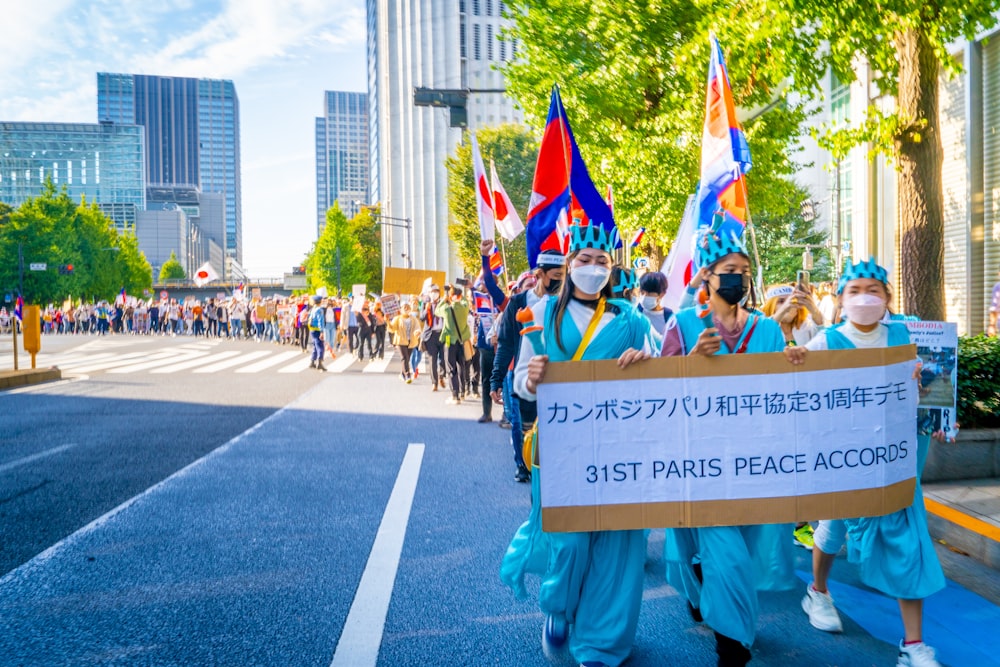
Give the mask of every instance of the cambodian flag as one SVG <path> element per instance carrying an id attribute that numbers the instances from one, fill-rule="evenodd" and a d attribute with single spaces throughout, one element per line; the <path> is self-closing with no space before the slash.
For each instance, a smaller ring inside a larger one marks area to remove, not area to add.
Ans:
<path id="1" fill-rule="evenodd" d="M 116 300 L 116 304 L 119 299 L 123 308 L 127 302 L 126 289 L 123 287 L 120 292 Z"/>
<path id="2" fill-rule="evenodd" d="M 741 237 L 744 231 L 748 215 L 744 174 L 750 170 L 752 164 L 746 137 L 737 119 L 730 85 L 721 48 L 714 34 L 710 34 L 711 54 L 707 85 L 706 106 L 701 159 L 701 176 L 697 196 L 697 225 L 700 233 L 712 228 L 716 213 L 722 214 L 722 221 L 714 231 L 722 235 L 731 232 Z"/>
<path id="3" fill-rule="evenodd" d="M 503 261 L 503 257 L 496 245 L 495 244 L 489 258 L 489 262 L 490 268 L 493 274 L 498 276 L 502 274 L 505 270 Z"/>
<path id="4" fill-rule="evenodd" d="M 643 238 L 646 231 L 645 227 L 640 227 L 639 229 L 633 237 L 630 246 L 633 248 L 637 247 L 641 242 Z"/>
<path id="5" fill-rule="evenodd" d="M 14 312 L 14 317 L 20 322 L 23 318 L 23 299 L 21 296 L 17 296 L 15 303 Z"/>

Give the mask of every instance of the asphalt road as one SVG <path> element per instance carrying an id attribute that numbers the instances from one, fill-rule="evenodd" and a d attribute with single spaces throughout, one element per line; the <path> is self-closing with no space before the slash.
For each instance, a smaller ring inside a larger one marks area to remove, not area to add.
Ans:
<path id="1" fill-rule="evenodd" d="M 315 372 L 238 374 L 235 367 L 214 373 L 122 374 L 94 371 L 87 380 L 0 396 L 0 513 L 0 540 L 6 573 L 0 580 L 0 665 L 546 665 L 538 643 L 541 625 L 534 580 L 527 600 L 517 600 L 498 580 L 500 558 L 529 508 L 528 488 L 514 482 L 508 431 L 475 423 L 479 403 L 445 406 L 446 393 L 432 393 L 425 375 L 409 386 L 398 381 L 398 361 L 376 373 L 358 364 L 324 375 Z M 895 603 L 859 585 L 855 568 L 838 558 L 832 587 L 846 625 L 842 636 L 813 631 L 799 607 L 803 581 L 787 592 L 762 594 L 759 633 L 751 665 L 894 665 L 900 628 Z M 941 550 L 951 584 L 927 602 L 925 636 L 949 665 L 1000 665 L 1000 587 L 998 574 L 960 555 Z M 649 534 L 644 603 L 631 667 L 716 664 L 710 630 L 692 623 L 682 599 L 664 582 L 661 530 Z M 805 578 L 810 554 L 798 549 L 798 568 Z M 25 458 L 65 445 L 73 446 L 29 461 Z M 223 343 L 241 349 L 254 343 Z"/>

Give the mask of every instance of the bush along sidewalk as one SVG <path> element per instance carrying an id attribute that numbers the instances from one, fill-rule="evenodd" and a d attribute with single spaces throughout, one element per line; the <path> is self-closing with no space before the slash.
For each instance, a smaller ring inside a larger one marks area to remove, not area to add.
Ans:
<path id="1" fill-rule="evenodd" d="M 982 334 L 971 337 L 960 337 L 958 352 L 958 421 L 963 429 L 989 429 L 1000 428 L 1000 338 L 990 337 Z"/>

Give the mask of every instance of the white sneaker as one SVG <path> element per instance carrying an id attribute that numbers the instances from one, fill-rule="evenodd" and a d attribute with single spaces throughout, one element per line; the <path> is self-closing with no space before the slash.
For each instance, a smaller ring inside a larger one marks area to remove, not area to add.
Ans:
<path id="1" fill-rule="evenodd" d="M 826 632 L 838 633 L 843 631 L 841 620 L 829 593 L 820 593 L 810 584 L 807 588 L 807 593 L 802 600 L 802 608 L 809 617 L 810 623 L 813 627 Z"/>
<path id="2" fill-rule="evenodd" d="M 901 640 L 899 648 L 899 654 L 897 662 L 897 667 L 941 667 L 940 663 L 936 660 L 934 649 L 923 642 L 906 646 Z"/>

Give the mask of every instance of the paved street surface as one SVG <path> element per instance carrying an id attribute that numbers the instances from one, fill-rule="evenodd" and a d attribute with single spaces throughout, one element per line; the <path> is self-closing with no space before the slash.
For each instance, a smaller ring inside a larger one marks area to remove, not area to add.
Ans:
<path id="1" fill-rule="evenodd" d="M 514 483 L 509 434 L 494 424 L 478 425 L 479 401 L 445 406 L 446 392 L 432 393 L 424 373 L 412 386 L 398 381 L 399 360 L 379 364 L 343 363 L 341 372 L 281 371 L 302 362 L 290 356 L 264 367 L 290 348 L 265 343 L 123 338 L 43 340 L 51 356 L 83 379 L 0 394 L 0 665 L 519 665 L 547 665 L 538 646 L 542 617 L 533 598 L 519 602 L 498 580 L 499 563 L 512 533 L 528 513 L 528 486 Z M 894 665 L 901 628 L 895 603 L 859 585 L 854 567 L 839 558 L 831 587 L 846 624 L 842 636 L 812 630 L 799 605 L 805 582 L 788 592 L 761 594 L 760 630 L 751 665 Z M 950 587 L 925 604 L 925 637 L 948 666 L 1000 665 L 1000 573 L 941 547 Z M 645 598 L 631 667 L 716 664 L 711 632 L 691 622 L 682 599 L 664 582 L 661 530 L 649 536 Z M 800 575 L 808 579 L 809 552 L 797 550 Z M 205 351 L 201 366 L 177 357 Z"/>

